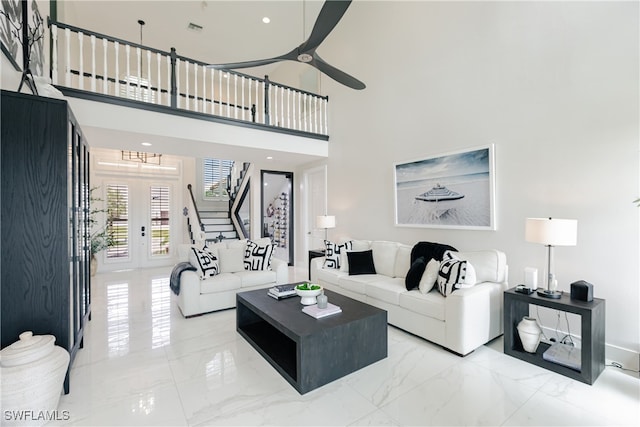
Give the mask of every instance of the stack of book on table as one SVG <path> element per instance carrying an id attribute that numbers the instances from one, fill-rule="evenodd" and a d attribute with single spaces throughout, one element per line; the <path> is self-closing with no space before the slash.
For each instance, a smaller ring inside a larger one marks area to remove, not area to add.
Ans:
<path id="1" fill-rule="evenodd" d="M 340 307 L 330 303 L 327 303 L 327 307 L 323 309 L 318 308 L 317 304 L 305 306 L 302 310 L 304 313 L 309 315 L 317 319 L 336 314 L 343 312 Z"/>
<path id="2" fill-rule="evenodd" d="M 287 284 L 283 285 L 277 285 L 273 287 L 268 289 L 268 295 L 276 299 L 282 299 L 291 297 L 296 295 L 295 284 Z"/>

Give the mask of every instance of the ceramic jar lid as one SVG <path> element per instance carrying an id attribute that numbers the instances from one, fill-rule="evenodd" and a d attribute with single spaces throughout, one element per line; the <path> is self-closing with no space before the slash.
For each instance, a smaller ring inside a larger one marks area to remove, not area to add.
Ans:
<path id="1" fill-rule="evenodd" d="M 0 365 L 3 367 L 10 367 L 28 364 L 47 356 L 54 349 L 55 337 L 52 335 L 38 335 L 34 336 L 32 331 L 26 331 L 19 335 L 19 340 L 0 351 Z"/>

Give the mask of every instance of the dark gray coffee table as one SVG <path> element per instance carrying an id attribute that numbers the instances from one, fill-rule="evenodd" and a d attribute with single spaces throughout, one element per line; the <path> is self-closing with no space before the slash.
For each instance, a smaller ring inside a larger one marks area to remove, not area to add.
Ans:
<path id="1" fill-rule="evenodd" d="M 341 313 L 319 319 L 314 318 L 302 312 L 302 306 L 298 296 L 279 301 L 266 295 L 267 289 L 237 293 L 236 327 L 238 331 L 299 393 L 303 394 L 387 357 L 387 312 L 377 308 L 327 290 L 325 292 L 330 302 L 343 308 Z"/>

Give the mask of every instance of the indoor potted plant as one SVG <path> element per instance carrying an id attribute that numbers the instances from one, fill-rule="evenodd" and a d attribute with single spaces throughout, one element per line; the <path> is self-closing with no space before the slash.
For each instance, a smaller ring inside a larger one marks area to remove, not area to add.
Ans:
<path id="1" fill-rule="evenodd" d="M 111 219 L 107 209 L 95 207 L 95 203 L 103 202 L 103 199 L 95 197 L 93 193 L 99 187 L 94 187 L 90 189 L 90 203 L 89 224 L 91 232 L 90 236 L 91 248 L 91 276 L 95 275 L 97 268 L 97 260 L 95 255 L 101 251 L 113 245 L 114 241 L 113 232 L 108 225 L 109 225 Z M 103 213 L 107 216 L 106 221 L 102 222 L 101 218 Z"/>

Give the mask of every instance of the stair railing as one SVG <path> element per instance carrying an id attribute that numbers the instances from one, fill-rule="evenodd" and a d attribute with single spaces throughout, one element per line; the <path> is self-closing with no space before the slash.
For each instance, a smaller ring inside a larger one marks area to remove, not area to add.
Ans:
<path id="1" fill-rule="evenodd" d="M 240 177 L 233 181 L 232 185 L 237 182 L 237 185 L 232 188 L 230 203 L 230 218 L 238 236 L 244 236 L 244 238 L 250 238 L 249 233 L 244 224 L 240 215 L 240 210 L 245 199 L 248 195 L 250 180 L 253 170 L 253 165 L 250 163 L 244 163 Z"/>
<path id="2" fill-rule="evenodd" d="M 105 98 L 116 97 L 221 117 L 234 121 L 255 123 L 272 127 L 304 132 L 322 136 L 328 136 L 328 97 L 318 95 L 271 81 L 267 76 L 263 79 L 229 70 L 221 70 L 208 67 L 206 63 L 181 56 L 172 48 L 168 52 L 54 21 L 50 21 L 52 50 L 51 55 L 51 76 L 53 85 L 97 94 Z"/>
<path id="3" fill-rule="evenodd" d="M 192 185 L 188 184 L 187 186 L 190 197 L 188 199 L 187 208 L 187 220 L 190 239 L 192 244 L 204 245 L 206 239 L 203 224 L 196 204 L 192 189 Z"/>

